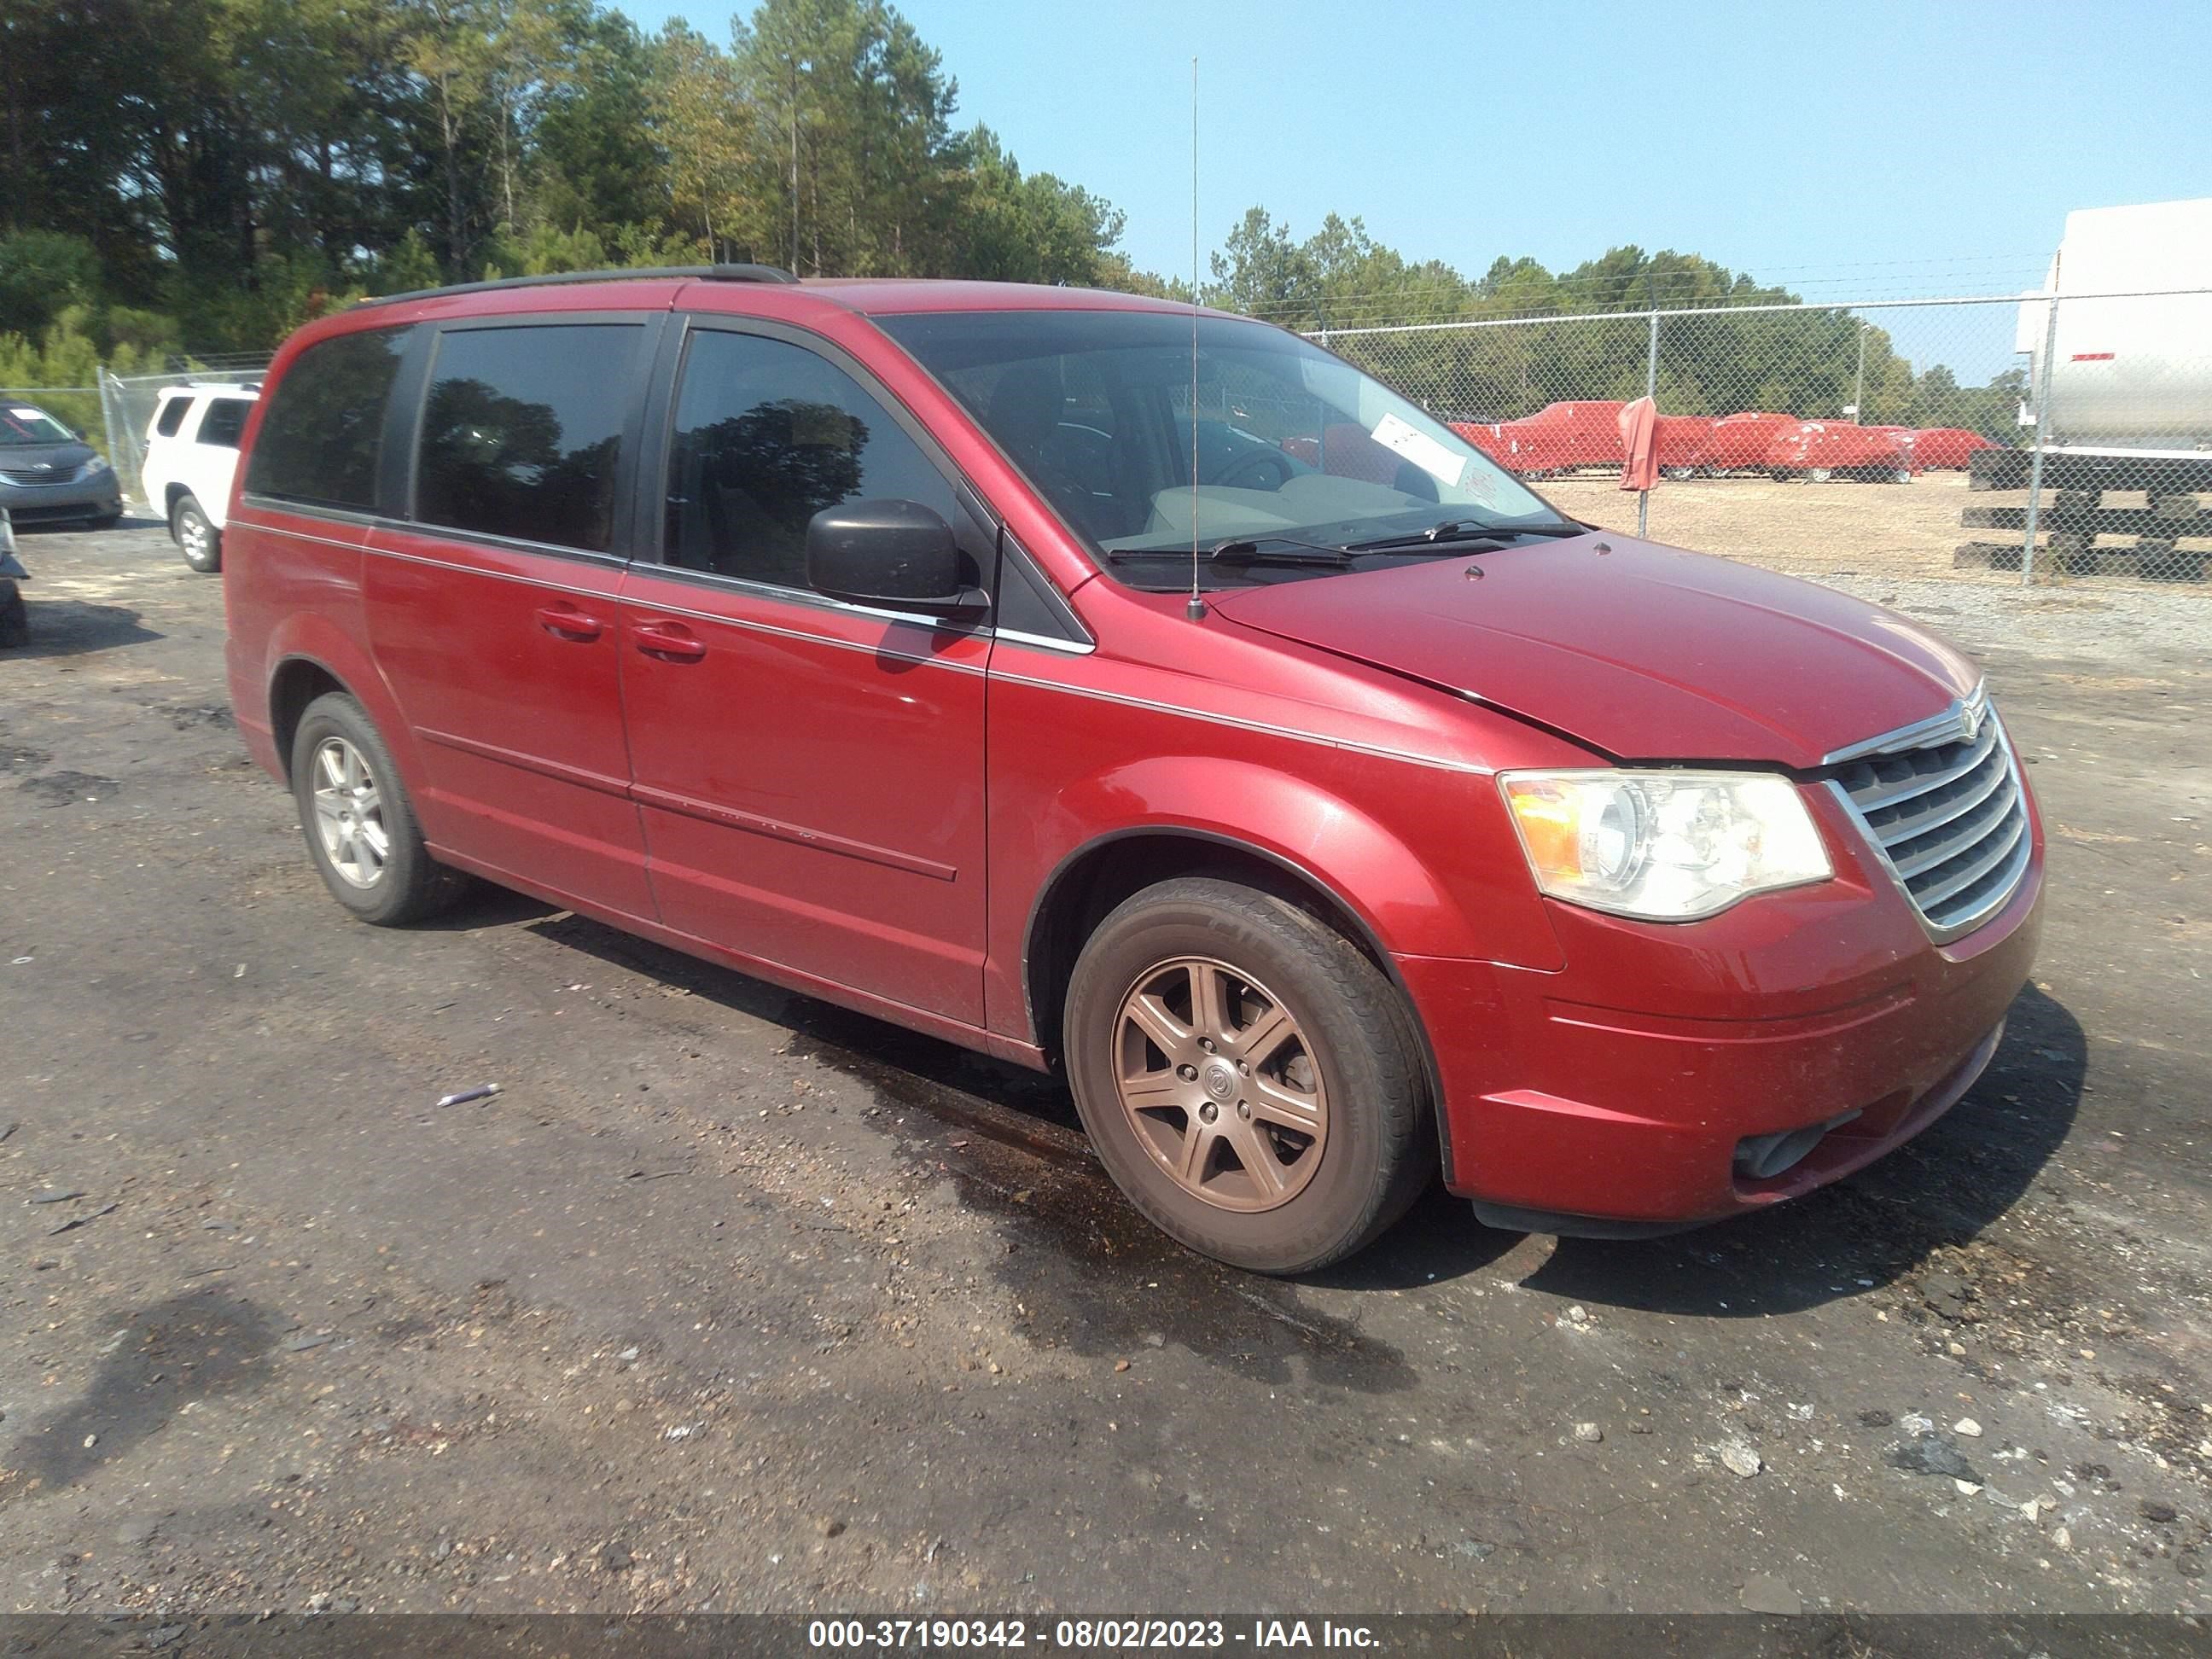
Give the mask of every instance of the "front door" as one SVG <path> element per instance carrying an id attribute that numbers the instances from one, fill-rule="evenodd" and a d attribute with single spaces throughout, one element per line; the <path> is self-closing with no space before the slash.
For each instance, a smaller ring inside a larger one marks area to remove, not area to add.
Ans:
<path id="1" fill-rule="evenodd" d="M 653 330 L 636 318 L 447 326 L 434 341 L 422 402 L 409 523 L 378 525 L 369 540 L 362 587 L 370 640 L 422 757 L 417 806 L 432 844 L 517 883 L 600 910 L 651 916 L 641 828 L 631 800 L 619 681 L 623 471 L 634 463 Z"/>
<path id="2" fill-rule="evenodd" d="M 961 531 L 981 569 L 982 550 L 957 507 L 951 473 L 848 365 L 793 339 L 698 323 L 684 343 L 661 482 L 665 501 L 660 563 L 634 563 L 622 589 L 623 678 L 635 799 L 643 818 L 653 887 L 664 923 L 726 950 L 944 1018 L 981 1024 L 984 933 L 984 693 L 988 634 L 823 599 L 805 586 L 805 530 L 816 512 L 852 498 L 896 497 L 924 502 Z"/>

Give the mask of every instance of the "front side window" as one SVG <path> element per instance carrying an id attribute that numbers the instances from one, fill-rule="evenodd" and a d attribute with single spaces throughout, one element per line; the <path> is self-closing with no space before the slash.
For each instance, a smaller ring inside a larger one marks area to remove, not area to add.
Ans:
<path id="1" fill-rule="evenodd" d="M 451 331 L 440 340 L 424 406 L 416 474 L 415 517 L 426 524 L 586 551 L 605 552 L 612 547 L 617 466 L 645 330 L 635 324 L 568 324 Z"/>
<path id="2" fill-rule="evenodd" d="M 1254 322 L 1201 316 L 1195 349 L 1188 313 L 1113 310 L 885 314 L 874 320 L 951 392 L 1066 521 L 1098 549 L 1113 574 L 1146 586 L 1158 568 L 1145 560 L 1191 544 L 1269 538 L 1352 550 L 1452 522 L 1554 535 L 1562 523 L 1551 507 L 1439 422 L 1357 368 L 1291 334 Z M 1194 371 L 1196 478 L 1193 475 Z"/>
<path id="3" fill-rule="evenodd" d="M 274 389 L 247 466 L 246 493 L 310 505 L 365 511 L 374 509 L 386 405 L 407 337 L 403 330 L 382 329 L 342 335 L 312 344 L 296 359 Z"/>
<path id="4" fill-rule="evenodd" d="M 232 398 L 211 399 L 202 418 L 196 440 L 199 444 L 233 448 L 238 446 L 250 406 L 249 400 Z"/>
<path id="5" fill-rule="evenodd" d="M 778 339 L 702 329 L 689 342 L 677 407 L 668 483 L 665 562 L 672 565 L 790 587 L 805 586 L 805 542 L 814 514 L 849 500 L 866 497 L 915 500 L 956 523 L 952 487 L 874 397 L 843 371 L 812 352 Z"/>

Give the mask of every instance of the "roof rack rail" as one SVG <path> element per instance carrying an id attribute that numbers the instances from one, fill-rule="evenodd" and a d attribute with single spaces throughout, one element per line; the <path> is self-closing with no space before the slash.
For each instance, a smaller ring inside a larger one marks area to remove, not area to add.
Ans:
<path id="1" fill-rule="evenodd" d="M 787 270 L 759 264 L 719 264 L 703 265 L 617 269 L 518 276 L 417 289 L 392 295 L 367 297 L 354 303 L 356 309 L 428 298 L 539 286 L 629 280 L 682 278 L 710 281 L 793 284 L 800 280 Z"/>

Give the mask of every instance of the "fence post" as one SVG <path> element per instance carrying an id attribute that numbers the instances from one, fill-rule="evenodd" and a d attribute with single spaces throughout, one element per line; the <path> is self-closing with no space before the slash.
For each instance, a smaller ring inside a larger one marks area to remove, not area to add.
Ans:
<path id="1" fill-rule="evenodd" d="M 1656 380 L 1659 344 L 1660 315 L 1655 306 L 1649 314 L 1649 330 L 1647 352 L 1647 372 L 1645 396 L 1653 399 L 1656 416 Z M 1638 538 L 1647 538 L 1650 489 L 1638 491 Z"/>
<path id="2" fill-rule="evenodd" d="M 110 465 L 120 476 L 123 464 L 117 440 L 115 416 L 109 382 L 111 376 L 103 366 L 95 368 L 95 380 L 98 390 L 106 456 Z"/>
<path id="3" fill-rule="evenodd" d="M 2057 264 L 2054 259 L 2051 290 L 2036 392 L 2035 434 L 2028 482 L 2029 500 L 2027 505 L 2022 555 L 2022 586 L 2032 585 L 2047 434 L 2049 403 L 2059 307 Z"/>

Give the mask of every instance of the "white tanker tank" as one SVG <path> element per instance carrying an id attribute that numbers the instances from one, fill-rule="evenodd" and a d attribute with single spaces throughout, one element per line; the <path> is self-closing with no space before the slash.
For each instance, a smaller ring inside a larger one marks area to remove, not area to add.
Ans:
<path id="1" fill-rule="evenodd" d="M 2046 448 L 2083 456 L 2212 459 L 2212 198 L 2166 203 L 2075 210 L 2066 218 L 2063 241 L 2043 291 L 2060 299 L 2049 365 L 2044 363 L 2051 307 L 2040 298 L 2021 305 L 2014 349 L 2030 358 L 2030 388 L 2022 422 L 2030 425 L 2039 405 L 2045 410 Z"/>

